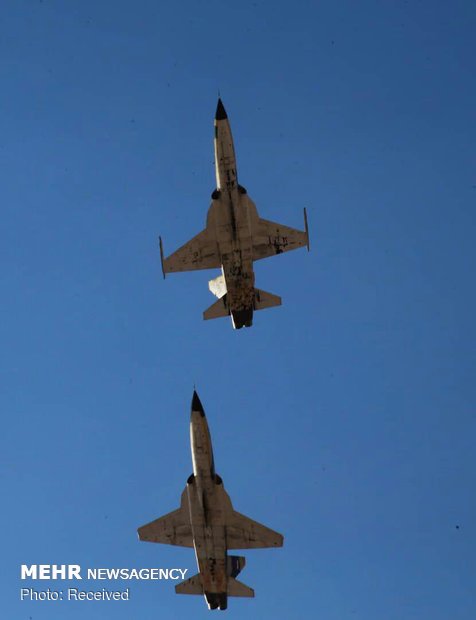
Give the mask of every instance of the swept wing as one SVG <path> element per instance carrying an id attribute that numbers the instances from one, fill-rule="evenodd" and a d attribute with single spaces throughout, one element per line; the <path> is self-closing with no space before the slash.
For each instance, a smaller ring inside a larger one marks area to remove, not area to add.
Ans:
<path id="1" fill-rule="evenodd" d="M 253 228 L 253 260 L 258 260 L 296 249 L 305 246 L 309 247 L 309 240 L 306 211 L 304 209 L 305 231 L 298 230 L 278 223 L 260 218 Z"/>
<path id="2" fill-rule="evenodd" d="M 222 266 L 217 244 L 214 237 L 210 234 L 207 228 L 206 228 L 165 259 L 163 255 L 162 241 L 160 238 L 160 245 L 162 265 L 162 269 L 165 277 L 165 273 L 174 272 L 218 268 Z"/>
<path id="3" fill-rule="evenodd" d="M 193 540 L 189 512 L 187 490 L 185 489 L 181 497 L 181 504 L 180 508 L 139 528 L 138 531 L 139 539 L 143 541 L 160 543 L 186 547 L 193 547 Z"/>
<path id="4" fill-rule="evenodd" d="M 283 536 L 277 532 L 261 524 L 234 510 L 226 516 L 226 543 L 228 549 L 264 548 L 269 547 L 281 547 L 283 544 Z"/>

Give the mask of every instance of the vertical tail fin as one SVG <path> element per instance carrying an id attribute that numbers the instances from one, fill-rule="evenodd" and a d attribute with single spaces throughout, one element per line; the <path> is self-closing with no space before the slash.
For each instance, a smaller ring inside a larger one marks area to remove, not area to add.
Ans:
<path id="1" fill-rule="evenodd" d="M 236 556 L 229 555 L 227 558 L 227 575 L 235 579 L 242 570 L 245 566 L 246 562 L 246 558 L 242 556 Z"/>
<path id="2" fill-rule="evenodd" d="M 227 289 L 225 280 L 223 275 L 219 275 L 218 277 L 209 281 L 209 289 L 216 297 L 221 298 L 227 293 Z"/>

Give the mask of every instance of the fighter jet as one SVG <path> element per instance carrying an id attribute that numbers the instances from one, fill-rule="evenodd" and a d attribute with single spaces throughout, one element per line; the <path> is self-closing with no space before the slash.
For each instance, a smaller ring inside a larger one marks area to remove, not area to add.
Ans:
<path id="1" fill-rule="evenodd" d="M 159 237 L 163 276 L 171 272 L 221 268 L 222 274 L 209 282 L 209 289 L 219 299 L 203 313 L 204 320 L 213 319 L 231 315 L 233 327 L 237 329 L 252 326 L 253 311 L 281 305 L 281 297 L 256 288 L 253 267 L 255 261 L 305 246 L 309 249 L 309 239 L 306 210 L 304 214 L 305 231 L 297 230 L 259 217 L 255 204 L 249 197 L 245 188 L 238 183 L 237 169 L 233 141 L 229 121 L 221 99 L 219 98 L 215 116 L 215 133 L 214 144 L 215 154 L 216 188 L 213 192 L 205 229 L 168 257 L 164 258 L 162 239 Z"/>
<path id="2" fill-rule="evenodd" d="M 230 499 L 224 488 L 222 479 L 215 471 L 211 440 L 204 409 L 196 392 L 194 391 L 191 409 L 190 432 L 193 471 L 181 496 L 180 508 L 138 529 L 139 539 L 143 541 L 168 544 L 186 547 L 194 547 L 199 573 L 177 585 L 175 589 L 177 594 L 203 594 L 210 609 L 227 609 L 227 596 L 254 597 L 254 590 L 235 579 L 245 565 L 245 557 L 228 555 L 228 549 L 279 547 L 283 546 L 283 536 L 234 510 Z"/>

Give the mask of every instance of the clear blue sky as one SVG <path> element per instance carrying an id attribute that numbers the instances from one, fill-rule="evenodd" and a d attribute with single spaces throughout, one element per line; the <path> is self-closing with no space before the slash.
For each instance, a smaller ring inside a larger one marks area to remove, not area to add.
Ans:
<path id="1" fill-rule="evenodd" d="M 177 507 L 191 464 L 188 433 L 190 400 L 195 383 L 209 417 L 217 468 L 237 509 L 285 534 L 284 549 L 245 552 L 248 564 L 239 579 L 256 589 L 256 600 L 231 599 L 228 618 L 354 620 L 473 620 L 476 616 L 475 298 L 476 104 L 476 10 L 474 2 L 217 1 L 5 0 L 0 10 L 1 366 L 2 592 L 1 617 L 16 620 L 209 618 L 203 598 L 175 596 L 172 582 L 132 582 L 130 603 L 20 603 L 21 563 L 73 563 L 88 567 L 182 567 L 197 572 L 192 550 L 138 543 L 135 528 Z M 214 301 L 206 284 L 217 272 L 178 273 L 162 281 L 157 240 L 159 232 L 169 253 L 203 228 L 213 184 L 213 118 L 219 89 L 231 120 L 241 181 L 265 218 L 301 227 L 303 206 L 308 207 L 312 252 L 295 252 L 256 264 L 256 286 L 283 297 L 283 306 L 256 314 L 253 328 L 234 333 L 228 320 L 202 322 L 202 311 Z M 123 582 L 82 582 L 90 588 L 125 586 Z M 67 587 L 53 582 L 36 582 L 35 587 Z"/>

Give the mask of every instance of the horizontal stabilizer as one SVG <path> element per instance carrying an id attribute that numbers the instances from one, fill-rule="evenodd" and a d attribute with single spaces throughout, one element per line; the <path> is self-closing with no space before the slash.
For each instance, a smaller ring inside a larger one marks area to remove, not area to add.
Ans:
<path id="1" fill-rule="evenodd" d="M 204 593 L 201 579 L 200 574 L 197 574 L 175 586 L 175 590 L 177 594 L 201 595 Z"/>
<path id="2" fill-rule="evenodd" d="M 229 316 L 230 313 L 227 306 L 226 299 L 227 295 L 226 294 L 219 299 L 206 310 L 203 314 L 203 318 L 206 320 L 220 318 Z"/>
<path id="3" fill-rule="evenodd" d="M 228 578 L 227 593 L 228 596 L 241 597 L 254 597 L 255 595 L 253 589 L 247 586 L 241 582 L 231 577 Z"/>
<path id="4" fill-rule="evenodd" d="M 282 303 L 281 297 L 278 296 L 259 289 L 255 289 L 255 301 L 254 306 L 255 310 L 260 310 L 268 308 L 275 306 L 280 306 Z"/>

